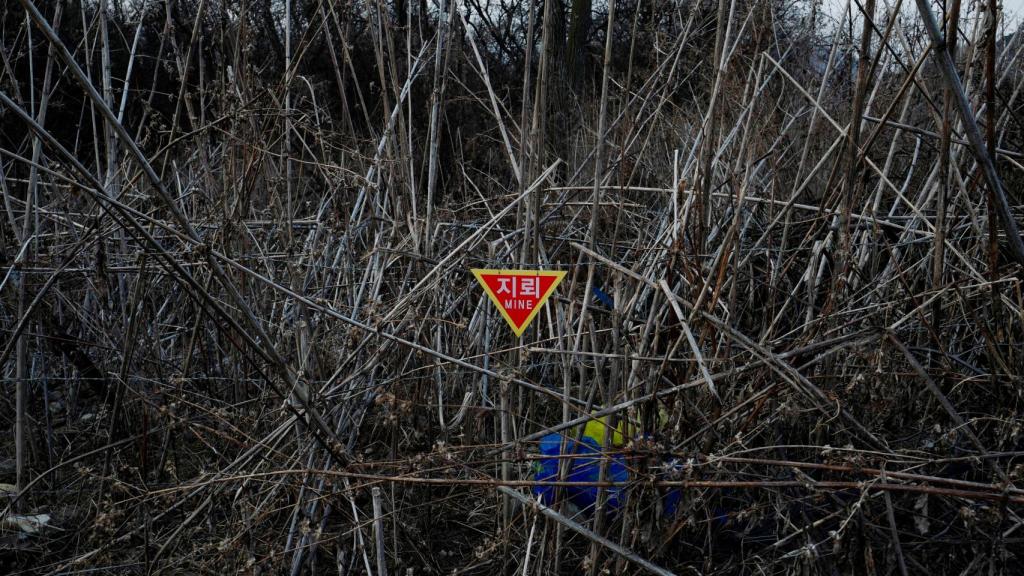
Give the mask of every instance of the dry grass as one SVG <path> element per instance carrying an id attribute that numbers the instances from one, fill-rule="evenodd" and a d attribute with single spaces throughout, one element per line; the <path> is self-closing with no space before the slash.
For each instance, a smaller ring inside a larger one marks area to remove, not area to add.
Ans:
<path id="1" fill-rule="evenodd" d="M 314 1 L 43 2 L 22 0 L 2 8 L 0 183 L 4 197 L 0 421 L 12 432 L 0 445 L 0 481 L 10 484 L 0 541 L 0 570 L 11 573 L 506 574 L 940 574 L 1016 574 L 1022 559 L 1024 334 L 1020 190 L 1024 180 L 1024 41 L 985 2 L 969 3 L 952 25 L 927 2 L 861 2 L 823 34 L 825 14 L 780 2 L 597 5 L 586 73 L 574 80 L 551 2 L 429 4 Z M 628 456 L 629 483 L 596 482 L 602 507 L 609 489 L 623 489 L 626 506 L 616 513 L 578 512 L 561 500 L 548 507 L 531 501 L 537 439 L 556 430 L 572 435 L 597 415 L 635 424 L 627 446 L 604 448 Z M 566 269 L 567 278 L 521 340 L 514 338 L 473 280 L 469 267 Z M 678 513 L 664 514 L 660 492 L 682 490 Z M 34 534 L 16 521 L 48 513 L 47 526 Z M 941 43 L 950 25 L 960 26 L 957 43 Z"/>

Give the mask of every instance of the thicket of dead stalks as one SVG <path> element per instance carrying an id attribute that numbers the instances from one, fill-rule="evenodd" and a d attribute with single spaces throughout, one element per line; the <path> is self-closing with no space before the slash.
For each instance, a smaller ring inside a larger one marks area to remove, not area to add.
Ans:
<path id="1" fill-rule="evenodd" d="M 859 0 L 829 10 L 814 2 L 722 0 L 630 1 L 10 0 L 0 7 L 1 396 L 0 572 L 14 574 L 923 574 L 1019 574 L 1024 557 L 1024 311 L 1021 189 L 1024 184 L 1024 35 L 994 1 Z M 562 496 L 580 486 L 561 478 L 550 506 L 533 499 L 539 438 L 557 431 L 571 438 L 596 416 L 627 425 L 625 444 L 605 443 L 595 511 L 574 509 Z M 564 270 L 567 278 L 521 339 L 514 338 L 469 272 L 470 267 Z M 613 456 L 629 464 L 628 482 L 608 481 Z M 665 494 L 682 495 L 670 513 Z"/>

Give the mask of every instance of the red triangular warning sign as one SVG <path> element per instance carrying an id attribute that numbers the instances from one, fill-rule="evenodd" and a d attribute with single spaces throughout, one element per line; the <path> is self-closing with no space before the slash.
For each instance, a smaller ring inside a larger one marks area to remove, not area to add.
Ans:
<path id="1" fill-rule="evenodd" d="M 473 273 L 491 300 L 508 323 L 517 337 L 520 337 L 565 275 L 565 271 L 511 270 L 471 269 Z"/>

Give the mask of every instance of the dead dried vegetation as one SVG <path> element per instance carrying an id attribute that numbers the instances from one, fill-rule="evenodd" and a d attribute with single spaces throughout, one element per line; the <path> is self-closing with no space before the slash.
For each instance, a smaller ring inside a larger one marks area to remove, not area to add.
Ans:
<path id="1" fill-rule="evenodd" d="M 13 574 L 376 574 L 1014 574 L 1024 560 L 1023 328 L 1021 194 L 1024 177 L 1024 39 L 990 2 L 862 1 L 830 13 L 815 3 L 735 0 L 664 2 L 225 0 L 17 0 L 0 7 L 0 188 L 2 192 L 2 406 L 0 571 Z M 626 486 L 598 481 L 599 513 L 531 500 L 538 439 L 553 431 L 572 435 L 597 415 L 633 425 L 626 445 L 604 447 L 630 464 Z M 469 273 L 469 267 L 566 269 L 568 277 L 522 339 L 514 339 Z M 662 495 L 679 488 L 679 510 L 667 515 Z M 617 489 L 626 503 L 613 513 L 603 503 Z"/>

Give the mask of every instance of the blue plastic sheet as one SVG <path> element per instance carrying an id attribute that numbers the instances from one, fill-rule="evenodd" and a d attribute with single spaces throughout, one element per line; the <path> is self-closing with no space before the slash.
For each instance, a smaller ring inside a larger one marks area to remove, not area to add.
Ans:
<path id="1" fill-rule="evenodd" d="M 570 459 L 568 474 L 566 480 L 570 482 L 598 482 L 601 463 L 600 453 L 603 448 L 592 438 L 584 436 L 579 442 L 559 434 L 551 434 L 542 438 L 540 444 L 541 455 L 549 457 L 540 459 L 535 465 L 534 480 L 552 482 L 558 480 L 559 458 L 564 440 L 566 447 L 566 453 L 579 456 Z M 565 493 L 570 502 L 582 509 L 592 508 L 596 503 L 598 489 L 594 486 L 566 487 Z M 629 479 L 624 457 L 620 455 L 611 455 L 606 474 L 606 482 L 624 482 Z M 613 511 L 621 506 L 622 488 L 617 486 L 606 489 L 606 506 Z M 534 486 L 534 492 L 546 504 L 553 504 L 556 486 Z"/>
<path id="2" fill-rule="evenodd" d="M 534 480 L 541 482 L 553 482 L 558 480 L 559 467 L 564 443 L 570 466 L 566 481 L 585 483 L 597 482 L 600 471 L 602 446 L 593 435 L 584 435 L 579 442 L 559 434 L 549 434 L 540 440 L 541 459 L 534 464 Z M 592 509 L 596 503 L 598 489 L 594 486 L 575 486 L 564 488 L 565 497 L 573 504 L 583 510 Z M 630 479 L 625 457 L 618 454 L 611 454 L 605 480 L 609 482 L 624 483 Z M 672 517 L 678 509 L 681 499 L 681 490 L 677 489 L 660 490 L 663 515 Z M 617 511 L 623 504 L 623 486 L 606 487 L 606 508 L 612 512 Z M 538 485 L 533 488 L 534 494 L 540 497 L 542 502 L 549 505 L 554 502 L 557 486 Z M 674 470 L 678 465 L 668 467 Z"/>

